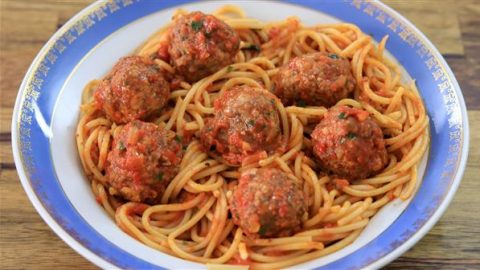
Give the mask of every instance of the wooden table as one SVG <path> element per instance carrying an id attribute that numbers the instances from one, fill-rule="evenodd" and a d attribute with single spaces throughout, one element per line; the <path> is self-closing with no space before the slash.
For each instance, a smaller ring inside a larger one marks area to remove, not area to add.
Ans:
<path id="1" fill-rule="evenodd" d="M 66 268 L 95 269 L 96 267 L 71 249 L 50 230 L 33 208 L 20 184 L 13 160 L 11 146 L 10 124 L 14 103 L 20 83 L 28 67 L 39 50 L 54 32 L 72 16 L 92 1 L 86 0 L 1 0 L 0 47 L 0 107 L 0 189 L 0 269 L 17 269 L 32 268 L 49 269 Z M 445 57 L 460 83 L 467 105 L 470 124 L 470 152 L 466 171 L 458 192 L 445 214 L 431 231 L 413 248 L 388 266 L 388 269 L 422 268 L 471 269 L 480 269 L 480 131 L 480 49 L 480 1 L 457 0 L 453 1 L 396 1 L 390 0 L 386 2 L 416 24 L 433 42 Z"/>

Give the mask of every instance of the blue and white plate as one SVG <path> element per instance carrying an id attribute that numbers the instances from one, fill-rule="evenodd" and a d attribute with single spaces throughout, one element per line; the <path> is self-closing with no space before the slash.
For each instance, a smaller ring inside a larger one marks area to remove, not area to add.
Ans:
<path id="1" fill-rule="evenodd" d="M 86 258 L 102 268 L 152 269 L 157 268 L 200 268 L 204 266 L 167 255 L 146 246 L 121 231 L 96 202 L 89 185 L 83 174 L 77 154 L 74 135 L 78 119 L 82 88 L 90 80 L 103 77 L 120 57 L 129 54 L 159 28 L 169 21 L 174 10 L 180 6 L 188 10 L 212 11 L 226 2 L 208 1 L 197 3 L 185 1 L 113 0 L 97 2 L 84 9 L 61 28 L 47 43 L 34 60 L 23 81 L 16 101 L 12 124 L 12 141 L 15 160 L 21 181 L 32 203 L 45 221 L 68 244 Z M 438 220 L 450 202 L 461 180 L 467 159 L 469 135 L 466 108 L 458 83 L 444 59 L 427 38 L 406 19 L 382 3 L 362 0 L 346 1 L 318 1 L 303 0 L 282 2 L 260 1 L 238 1 L 233 3 L 244 8 L 249 16 L 268 21 L 276 20 L 296 15 L 307 25 L 343 21 L 355 24 L 378 41 L 385 35 L 389 35 L 387 50 L 404 67 L 403 80 L 415 79 L 426 105 L 430 119 L 431 146 L 420 167 L 420 175 L 423 179 L 414 197 L 407 202 L 393 201 L 375 216 L 359 238 L 351 245 L 331 255 L 296 266 L 305 269 L 315 268 L 324 269 L 378 268 L 393 260 L 414 245 Z"/>

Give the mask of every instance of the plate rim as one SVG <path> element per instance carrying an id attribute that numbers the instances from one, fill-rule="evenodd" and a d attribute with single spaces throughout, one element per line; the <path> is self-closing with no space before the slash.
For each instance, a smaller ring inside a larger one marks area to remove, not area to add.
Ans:
<path id="1" fill-rule="evenodd" d="M 54 42 L 90 11 L 105 4 L 101 2 L 94 2 L 81 10 L 71 18 L 58 30 L 54 33 L 37 54 L 25 75 L 19 88 L 15 103 L 12 120 L 11 130 L 13 155 L 21 183 L 31 202 L 42 218 L 57 235 L 74 250 L 93 263 L 103 268 L 118 268 L 116 266 L 94 253 L 77 240 L 72 237 L 48 212 L 43 204 L 33 189 L 29 177 L 27 177 L 21 152 L 19 147 L 20 143 L 19 128 L 20 105 L 25 98 L 25 90 L 28 80 L 41 60 L 45 58 L 47 51 L 53 46 Z M 439 63 L 445 70 L 452 84 L 460 105 L 461 115 L 461 122 L 463 130 L 461 153 L 458 158 L 459 162 L 455 176 L 443 200 L 432 216 L 427 220 L 423 226 L 401 245 L 397 247 L 390 252 L 367 265 L 368 267 L 379 268 L 392 261 L 414 245 L 436 224 L 447 208 L 457 191 L 463 177 L 468 158 L 469 142 L 469 124 L 467 110 L 461 89 L 455 77 L 448 64 L 438 50 L 424 34 L 407 19 L 388 6 L 378 1 L 374 1 L 375 4 L 380 5 L 382 9 L 386 10 L 393 14 L 409 27 L 417 32 L 416 33 L 428 47 L 428 48 L 441 63 Z"/>
<path id="2" fill-rule="evenodd" d="M 466 104 L 459 84 L 453 72 L 441 53 L 425 34 L 419 29 L 408 19 L 386 4 L 378 0 L 376 3 L 382 7 L 382 8 L 403 21 L 407 26 L 416 31 L 416 33 L 441 62 L 453 84 L 456 93 L 459 99 L 460 107 L 462 115 L 463 132 L 464 138 L 462 149 L 457 172 L 445 198 L 435 212 L 417 232 L 410 238 L 401 245 L 389 253 L 370 264 L 369 267 L 376 269 L 380 269 L 397 258 L 398 258 L 419 242 L 438 222 L 445 212 L 453 199 L 463 178 L 468 158 L 469 150 L 470 133 L 469 132 L 469 122 Z"/>
<path id="3" fill-rule="evenodd" d="M 112 264 L 103 258 L 94 253 L 71 236 L 48 212 L 36 193 L 34 191 L 29 178 L 26 174 L 25 166 L 22 155 L 20 152 L 20 137 L 18 133 L 19 127 L 20 105 L 25 98 L 25 89 L 29 79 L 32 75 L 37 65 L 45 58 L 48 51 L 54 44 L 57 40 L 86 14 L 91 10 L 99 8 L 102 4 L 100 1 L 95 1 L 78 12 L 72 17 L 54 33 L 42 47 L 33 60 L 23 78 L 18 91 L 14 106 L 14 110 L 12 115 L 11 132 L 12 150 L 15 164 L 18 175 L 23 188 L 32 205 L 43 220 L 58 237 L 71 248 L 86 259 L 102 269 L 117 269 L 118 267 Z"/>

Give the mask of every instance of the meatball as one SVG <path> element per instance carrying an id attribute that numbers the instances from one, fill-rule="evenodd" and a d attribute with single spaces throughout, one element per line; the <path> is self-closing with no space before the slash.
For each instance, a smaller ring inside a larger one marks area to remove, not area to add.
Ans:
<path id="1" fill-rule="evenodd" d="M 278 73 L 272 78 L 274 85 L 274 92 L 282 101 L 285 105 L 300 104 L 316 106 L 325 106 L 329 107 L 334 105 L 340 100 L 347 97 L 354 90 L 355 82 L 350 70 L 350 65 L 348 60 L 339 57 L 335 54 L 330 54 L 318 52 L 301 56 L 294 58 L 279 68 Z"/>
<path id="2" fill-rule="evenodd" d="M 388 161 L 387 153 L 382 131 L 379 127 L 369 116 L 368 112 L 363 110 L 344 106 L 335 106 L 325 113 L 324 117 L 312 133 L 313 151 L 318 160 L 320 166 L 324 169 L 340 177 L 350 180 L 367 178 L 373 174 L 378 172 L 384 168 Z"/>
<path id="3" fill-rule="evenodd" d="M 153 61 L 147 58 L 138 56 L 129 56 L 120 59 L 113 68 L 111 72 L 101 81 L 94 95 L 94 97 L 97 108 L 102 110 L 106 113 L 107 117 L 118 124 L 122 124 L 134 120 L 143 119 L 162 108 L 166 103 L 168 99 L 170 91 L 169 85 L 158 68 Z"/>
<path id="4" fill-rule="evenodd" d="M 265 152 L 269 154 L 282 150 L 284 142 L 280 126 L 280 121 L 278 111 L 274 102 L 279 102 L 276 97 L 264 89 L 254 88 L 245 85 L 234 87 L 224 92 L 215 100 L 214 105 L 215 117 L 207 119 L 204 127 L 200 132 L 200 139 L 205 149 L 215 155 L 220 154 L 224 162 L 234 166 L 240 165 L 246 157 Z"/>
<path id="5" fill-rule="evenodd" d="M 240 39 L 238 35 L 232 28 L 222 21 L 211 15 L 207 15 L 197 11 L 178 17 L 173 23 L 170 29 L 170 38 L 171 44 L 168 49 L 171 61 L 177 72 L 188 82 L 195 82 L 209 75 L 234 62 L 235 56 L 239 50 L 240 44 Z"/>
<path id="6" fill-rule="evenodd" d="M 168 131 L 152 123 L 148 123 L 137 120 L 135 120 L 122 127 L 114 139 L 112 145 L 112 149 L 109 153 L 107 158 L 106 177 L 108 184 L 113 188 L 115 193 L 130 201 L 151 203 L 158 202 L 166 187 L 178 172 L 183 153 L 181 144 L 175 140 L 173 134 L 167 134 Z"/>
<path id="7" fill-rule="evenodd" d="M 271 168 L 263 168 L 261 169 L 251 169 L 242 173 L 238 185 L 230 199 L 230 208 L 234 223 L 242 228 L 245 234 L 251 238 L 264 237 L 281 237 L 291 235 L 300 229 L 303 220 L 307 209 L 302 190 L 300 184 L 293 179 L 289 178 L 287 174 L 277 169 Z"/>

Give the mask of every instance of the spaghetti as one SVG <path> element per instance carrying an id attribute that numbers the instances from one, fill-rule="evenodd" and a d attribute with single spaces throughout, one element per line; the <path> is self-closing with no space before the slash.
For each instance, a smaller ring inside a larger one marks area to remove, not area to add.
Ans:
<path id="1" fill-rule="evenodd" d="M 414 83 L 404 84 L 400 77 L 400 67 L 384 56 L 387 36 L 377 45 L 355 25 L 346 23 L 305 26 L 294 16 L 280 22 L 266 23 L 247 17 L 244 11 L 235 6 L 225 6 L 212 13 L 237 31 L 241 39 L 240 48 L 234 63 L 192 84 L 185 81 L 180 82 L 178 88 L 170 92 L 167 105 L 153 122 L 177 135 L 186 137 L 199 131 L 205 126 L 205 120 L 214 113 L 213 102 L 221 93 L 236 86 L 246 85 L 272 91 L 272 78 L 278 71 L 280 66 L 295 57 L 314 52 L 334 53 L 349 60 L 356 85 L 352 98 L 341 99 L 337 104 L 366 110 L 384 132 L 389 164 L 376 176 L 347 183 L 320 172 L 316 162 L 307 153 L 313 142 L 305 135 L 312 132 L 310 127 L 320 121 L 327 109 L 314 106 L 285 106 L 280 102 L 276 102 L 286 146 L 282 153 L 249 158 L 243 161 L 240 167 L 234 167 L 209 157 L 195 137 L 186 146 L 179 172 L 167 186 L 158 204 L 151 205 L 126 201 L 115 196 L 105 177 L 107 157 L 112 147 L 112 141 L 118 134 L 121 127 L 110 120 L 93 104 L 93 94 L 100 81 L 94 80 L 86 85 L 82 97 L 81 114 L 76 133 L 76 140 L 83 169 L 90 180 L 93 192 L 99 202 L 122 230 L 150 247 L 171 255 L 196 262 L 208 264 L 210 268 L 224 268 L 226 264 L 245 264 L 254 269 L 283 268 L 327 255 L 341 249 L 354 241 L 379 209 L 397 197 L 404 200 L 412 196 L 417 186 L 417 166 L 429 143 L 428 120 L 423 103 Z M 243 170 L 260 167 L 277 168 L 300 182 L 307 207 L 307 217 L 303 222 L 301 231 L 291 236 L 266 239 L 249 239 L 230 218 L 228 202 Z M 137 50 L 135 54 L 152 57 L 157 53 L 168 29 L 169 24 L 156 33 Z M 172 74 L 176 71 L 169 63 L 157 58 L 155 62 L 163 72 Z M 188 200 L 182 198 L 183 193 L 189 193 Z M 184 10 L 178 10 L 176 14 L 185 14 Z"/>

